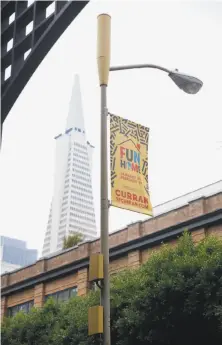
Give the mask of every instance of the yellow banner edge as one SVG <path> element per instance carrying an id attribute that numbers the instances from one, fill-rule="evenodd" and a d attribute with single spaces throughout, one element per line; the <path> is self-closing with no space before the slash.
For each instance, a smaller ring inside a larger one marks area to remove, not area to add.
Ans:
<path id="1" fill-rule="evenodd" d="M 131 212 L 137 213 L 141 214 L 139 213 L 143 214 L 153 217 L 153 211 L 144 212 L 140 211 L 131 210 L 125 207 L 122 207 L 118 205 L 120 204 L 116 205 L 114 204 L 116 203 L 111 202 L 110 205 L 111 206 L 118 208 L 127 210 Z"/>

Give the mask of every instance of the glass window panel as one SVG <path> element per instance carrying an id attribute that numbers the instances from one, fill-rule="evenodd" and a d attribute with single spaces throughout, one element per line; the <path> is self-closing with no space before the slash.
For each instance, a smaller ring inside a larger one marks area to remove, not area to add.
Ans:
<path id="1" fill-rule="evenodd" d="M 28 308 L 29 304 L 28 303 L 24 303 L 24 304 L 18 306 L 18 311 L 22 311 L 26 313 L 28 312 Z"/>
<path id="2" fill-rule="evenodd" d="M 8 316 L 14 316 L 19 312 L 21 311 L 25 313 L 28 313 L 33 305 L 34 305 L 34 301 L 28 301 L 28 302 L 9 308 L 8 309 Z"/>
<path id="3" fill-rule="evenodd" d="M 18 311 L 18 307 L 16 306 L 14 307 L 12 307 L 11 310 L 11 315 L 14 316 L 15 316 Z"/>
<path id="4" fill-rule="evenodd" d="M 67 301 L 69 298 L 69 290 L 63 290 L 65 291 L 60 291 L 58 294 L 58 301 L 62 301 L 60 302 L 64 301 Z"/>
<path id="5" fill-rule="evenodd" d="M 75 287 L 73 288 L 71 288 L 70 291 L 70 298 L 76 296 L 77 294 L 77 288 Z"/>
<path id="6" fill-rule="evenodd" d="M 51 298 L 56 301 L 57 299 L 57 295 L 55 294 L 50 294 L 46 296 L 45 297 L 45 301 L 46 301 Z"/>
<path id="7" fill-rule="evenodd" d="M 34 307 L 34 301 L 30 301 L 29 304 L 29 312 L 31 309 L 32 308 Z"/>

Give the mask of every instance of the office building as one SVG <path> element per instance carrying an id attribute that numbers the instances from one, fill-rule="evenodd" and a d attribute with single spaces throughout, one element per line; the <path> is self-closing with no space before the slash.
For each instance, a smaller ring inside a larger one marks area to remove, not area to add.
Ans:
<path id="1" fill-rule="evenodd" d="M 27 242 L 16 239 L 3 236 L 1 236 L 1 273 L 9 272 L 16 269 L 29 265 L 33 263 L 37 260 L 37 250 L 33 249 L 30 249 L 26 248 L 26 243 Z"/>
<path id="2" fill-rule="evenodd" d="M 68 116 L 64 133 L 62 133 L 55 137 L 56 143 L 56 152 L 53 194 L 49 217 L 44 242 L 42 255 L 44 256 L 62 249 L 64 237 L 70 234 L 81 233 L 84 240 L 93 240 L 97 235 L 94 207 L 92 185 L 92 156 L 93 146 L 87 141 L 86 137 L 81 96 L 79 77 L 75 76 Z"/>

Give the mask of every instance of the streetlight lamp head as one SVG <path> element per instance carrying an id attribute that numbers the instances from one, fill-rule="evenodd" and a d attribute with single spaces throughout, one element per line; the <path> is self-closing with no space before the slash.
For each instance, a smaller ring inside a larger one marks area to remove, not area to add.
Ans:
<path id="1" fill-rule="evenodd" d="M 174 82 L 177 86 L 185 92 L 189 94 L 195 94 L 200 90 L 203 85 L 203 82 L 197 78 L 178 72 L 178 70 L 173 71 L 169 72 L 169 76 Z"/>

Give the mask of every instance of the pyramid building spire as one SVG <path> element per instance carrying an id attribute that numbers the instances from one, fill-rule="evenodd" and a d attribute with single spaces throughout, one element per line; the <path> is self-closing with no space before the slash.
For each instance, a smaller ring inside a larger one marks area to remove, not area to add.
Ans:
<path id="1" fill-rule="evenodd" d="M 79 75 L 76 74 L 74 77 L 74 81 L 72 91 L 69 107 L 69 110 L 67 118 L 66 126 L 66 130 L 70 129 L 71 128 L 76 128 L 80 129 L 83 134 L 85 131 L 84 119 L 83 112 L 82 100 L 80 88 L 80 82 Z"/>
<path id="2" fill-rule="evenodd" d="M 82 100 L 81 96 L 79 76 L 75 75 L 69 108 L 65 131 L 61 134 L 55 137 L 56 141 L 56 150 L 53 194 L 44 242 L 42 255 L 44 256 L 62 249 L 63 245 L 63 239 L 71 234 L 81 233 L 84 240 L 92 240 L 97 237 L 97 233 L 94 208 L 92 184 L 92 155 L 93 147 L 86 139 L 84 121 Z"/>

